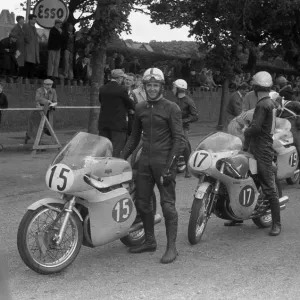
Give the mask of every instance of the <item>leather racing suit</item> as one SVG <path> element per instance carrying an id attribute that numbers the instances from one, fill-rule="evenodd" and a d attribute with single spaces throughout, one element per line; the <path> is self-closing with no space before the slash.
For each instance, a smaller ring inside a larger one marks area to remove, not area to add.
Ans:
<path id="1" fill-rule="evenodd" d="M 272 137 L 275 129 L 276 115 L 276 107 L 268 92 L 257 92 L 258 101 L 254 113 L 252 123 L 244 132 L 245 136 L 244 150 L 248 150 L 248 144 L 250 148 L 250 153 L 252 153 L 257 161 L 257 166 L 258 174 L 262 189 L 266 197 L 269 201 L 272 215 L 273 223 L 280 225 L 280 211 L 278 195 L 277 195 L 275 183 L 275 175 L 274 168 L 272 164 L 274 158 L 273 141 Z"/>
<path id="2" fill-rule="evenodd" d="M 177 218 L 177 213 L 175 207 L 175 187 L 176 165 L 176 157 L 180 154 L 184 147 L 184 143 L 181 114 L 179 107 L 174 103 L 166 99 L 162 98 L 157 101 L 150 101 L 138 103 L 136 106 L 135 116 L 132 133 L 121 155 L 127 159 L 139 143 L 142 135 L 143 146 L 140 158 L 138 170 L 137 193 L 137 209 L 142 213 L 146 214 L 153 211 L 150 199 L 153 192 L 154 185 L 157 185 L 160 193 L 162 209 L 165 219 L 170 219 Z M 160 178 L 168 169 L 172 174 L 172 179 L 170 184 L 166 186 L 161 184 Z"/>

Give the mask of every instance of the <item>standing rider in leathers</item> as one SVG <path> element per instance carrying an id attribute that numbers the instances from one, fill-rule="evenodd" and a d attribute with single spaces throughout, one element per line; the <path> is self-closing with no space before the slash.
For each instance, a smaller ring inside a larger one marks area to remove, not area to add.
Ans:
<path id="1" fill-rule="evenodd" d="M 258 99 L 255 109 L 251 125 L 245 130 L 244 135 L 245 133 L 244 151 L 250 150 L 250 151 L 254 156 L 257 161 L 257 169 L 259 178 L 265 198 L 269 200 L 273 222 L 271 230 L 269 234 L 273 236 L 279 235 L 281 231 L 280 212 L 279 199 L 276 191 L 275 180 L 275 171 L 272 164 L 274 156 L 273 143 L 273 139 L 272 137 L 274 132 L 276 120 L 276 105 L 269 95 L 270 90 L 273 84 L 271 75 L 269 73 L 262 71 L 254 75 L 252 83 L 254 88 L 254 91 Z"/>
<path id="2" fill-rule="evenodd" d="M 185 175 L 186 179 L 191 177 L 188 167 L 188 163 L 189 157 L 191 153 L 191 147 L 188 136 L 189 131 L 190 127 L 190 123 L 198 121 L 198 112 L 195 104 L 193 100 L 186 95 L 187 90 L 188 86 L 186 81 L 182 79 L 178 79 L 173 82 L 173 87 L 172 91 L 174 95 L 175 95 L 177 99 L 177 103 L 181 110 L 182 116 L 183 130 L 186 141 L 186 145 L 185 149 L 183 153 L 184 158 L 186 167 Z"/>
<path id="3" fill-rule="evenodd" d="M 166 251 L 161 259 L 161 263 L 169 263 L 173 262 L 178 254 L 176 248 L 176 242 L 178 222 L 178 215 L 175 206 L 175 190 L 176 160 L 177 156 L 181 154 L 185 145 L 183 134 L 181 112 L 177 104 L 168 100 L 163 97 L 164 76 L 161 70 L 152 67 L 144 72 L 143 81 L 147 97 L 147 101 L 136 104 L 135 116 L 132 133 L 121 155 L 125 159 L 127 159 L 139 143 L 142 131 L 143 146 L 138 168 L 137 185 L 137 198 L 136 203 L 137 209 L 141 216 L 145 231 L 146 238 L 144 244 L 130 248 L 128 252 L 136 253 L 156 251 L 157 246 L 154 233 L 154 216 L 153 207 L 151 199 L 155 183 L 159 189 L 162 209 L 165 220 L 167 240 L 167 247 Z"/>

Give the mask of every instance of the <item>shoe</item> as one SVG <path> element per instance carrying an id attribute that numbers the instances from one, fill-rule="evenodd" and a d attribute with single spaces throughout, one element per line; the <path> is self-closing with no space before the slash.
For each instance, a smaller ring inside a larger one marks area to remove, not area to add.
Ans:
<path id="1" fill-rule="evenodd" d="M 240 225 L 243 224 L 243 221 L 236 221 L 232 220 L 232 221 L 225 222 L 224 225 L 225 226 L 229 227 L 234 226 Z"/>
<path id="2" fill-rule="evenodd" d="M 271 229 L 269 233 L 270 236 L 278 236 L 281 232 L 281 224 L 280 211 L 279 200 L 278 198 L 274 198 L 274 199 L 269 200 L 270 204 L 272 219 L 272 225 Z"/>
<path id="3" fill-rule="evenodd" d="M 178 226 L 178 216 L 176 216 L 176 219 L 171 221 L 171 223 L 169 220 L 165 222 L 166 227 L 167 243 L 167 247 L 165 252 L 160 261 L 161 263 L 166 264 L 172 263 L 177 258 L 178 254 L 178 252 L 176 248 L 176 242 Z"/>
<path id="4" fill-rule="evenodd" d="M 281 232 L 281 224 L 280 224 L 273 222 L 272 225 L 271 229 L 269 233 L 270 236 L 278 236 Z"/>
<path id="5" fill-rule="evenodd" d="M 152 212 L 151 213 L 145 214 L 140 214 L 144 226 L 145 234 L 145 240 L 143 244 L 134 246 L 130 248 L 129 249 L 129 253 L 134 253 L 134 254 L 146 252 L 152 252 L 156 251 L 157 247 L 157 244 L 155 239 L 154 230 L 154 216 Z"/>

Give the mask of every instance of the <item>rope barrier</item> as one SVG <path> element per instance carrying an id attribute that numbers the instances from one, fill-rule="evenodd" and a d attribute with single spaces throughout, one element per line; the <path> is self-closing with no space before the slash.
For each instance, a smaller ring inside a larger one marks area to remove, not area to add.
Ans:
<path id="1" fill-rule="evenodd" d="M 101 107 L 99 106 L 55 106 L 55 109 L 88 109 L 95 108 L 99 109 Z M 0 111 L 39 111 L 43 110 L 42 106 L 41 108 L 5 108 L 0 108 Z"/>

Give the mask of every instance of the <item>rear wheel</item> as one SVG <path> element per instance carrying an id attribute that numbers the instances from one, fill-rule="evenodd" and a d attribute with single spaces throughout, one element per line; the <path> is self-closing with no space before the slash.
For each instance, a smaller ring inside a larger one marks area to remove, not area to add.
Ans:
<path id="1" fill-rule="evenodd" d="M 193 202 L 188 228 L 188 239 L 191 245 L 194 245 L 198 243 L 201 239 L 204 233 L 210 214 L 208 213 L 208 209 L 210 201 L 212 201 L 213 196 L 211 190 L 212 192 L 212 187 L 210 186 L 206 191 L 206 192 L 202 199 L 198 199 L 196 197 Z"/>
<path id="2" fill-rule="evenodd" d="M 122 243 L 126 246 L 131 247 L 137 245 L 141 245 L 145 240 L 145 233 L 144 228 L 142 228 L 138 230 L 128 234 L 128 235 L 120 239 Z M 155 193 L 153 193 L 152 199 L 153 205 L 153 209 L 155 215 L 156 213 L 156 197 Z M 140 221 L 142 220 L 137 220 Z"/>
<path id="3" fill-rule="evenodd" d="M 291 177 L 286 179 L 287 184 L 292 185 L 299 183 L 300 176 L 300 172 L 299 172 L 295 174 Z"/>
<path id="4" fill-rule="evenodd" d="M 257 225 L 260 228 L 267 228 L 271 226 L 272 224 L 272 218 L 271 213 L 269 213 L 260 217 L 254 218 L 252 220 L 256 226 Z M 277 180 L 276 182 L 276 186 L 277 194 L 279 198 L 282 197 L 282 190 L 279 182 Z M 264 195 L 260 187 L 260 196 L 258 197 L 264 197 Z"/>

